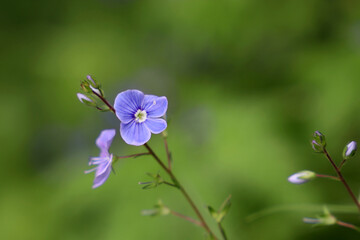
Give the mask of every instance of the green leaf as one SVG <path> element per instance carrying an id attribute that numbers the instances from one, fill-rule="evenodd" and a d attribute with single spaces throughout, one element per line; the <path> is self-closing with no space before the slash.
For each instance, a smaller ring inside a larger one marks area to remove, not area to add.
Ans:
<path id="1" fill-rule="evenodd" d="M 231 206 L 231 195 L 228 196 L 228 197 L 222 204 L 218 211 L 216 211 L 210 206 L 208 206 L 208 209 L 211 216 L 215 219 L 217 223 L 221 223 L 224 218 L 228 212 Z"/>
<path id="2" fill-rule="evenodd" d="M 218 214 L 214 209 L 213 207 L 209 206 L 207 206 L 209 211 L 210 215 L 216 220 L 218 216 Z"/>
<path id="3" fill-rule="evenodd" d="M 231 197 L 233 196 L 229 195 L 228 197 L 223 203 L 220 208 L 218 212 L 219 213 L 218 220 L 219 224 L 222 221 L 227 214 L 231 206 Z"/>

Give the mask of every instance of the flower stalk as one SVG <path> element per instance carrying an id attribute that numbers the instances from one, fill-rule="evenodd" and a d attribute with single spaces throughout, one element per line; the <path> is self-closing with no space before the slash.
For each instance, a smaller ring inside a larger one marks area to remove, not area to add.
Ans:
<path id="1" fill-rule="evenodd" d="M 190 217 L 177 212 L 172 210 L 170 210 L 170 214 L 171 214 L 177 217 L 181 218 L 194 224 L 198 226 L 203 227 L 203 226 L 202 222 L 200 222 Z"/>
<path id="2" fill-rule="evenodd" d="M 331 176 L 331 175 L 320 174 L 316 174 L 316 177 L 321 178 L 326 178 L 331 179 L 337 181 L 342 181 L 338 178 L 340 177 Z"/>
<path id="3" fill-rule="evenodd" d="M 352 199 L 359 210 L 360 212 L 360 204 L 355 195 L 348 184 L 343 176 L 339 167 L 337 167 L 337 166 L 327 151 L 325 147 L 324 148 L 324 153 L 326 157 L 329 161 L 333 167 L 336 172 L 338 176 L 338 177 L 345 187 L 349 194 Z"/>
<path id="4" fill-rule="evenodd" d="M 191 206 L 194 211 L 199 219 L 201 223 L 201 225 L 208 233 L 211 236 L 216 240 L 217 239 L 215 235 L 213 234 L 211 230 L 208 226 L 202 215 L 197 207 L 193 201 L 184 188 L 179 182 L 175 176 L 170 169 L 165 166 L 164 164 L 147 143 L 144 144 L 144 145 L 147 149 L 149 152 L 157 162 L 167 173 L 170 177 L 174 183 L 174 184 L 178 186 L 179 189 L 186 199 Z"/>

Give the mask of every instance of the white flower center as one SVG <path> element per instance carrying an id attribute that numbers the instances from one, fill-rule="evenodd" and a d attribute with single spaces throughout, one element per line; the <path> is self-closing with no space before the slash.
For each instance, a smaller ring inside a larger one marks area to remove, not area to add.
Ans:
<path id="1" fill-rule="evenodd" d="M 134 117 L 135 115 L 135 121 L 137 121 L 139 123 L 144 122 L 147 118 L 147 114 L 145 110 L 140 110 L 140 109 L 135 113 Z"/>

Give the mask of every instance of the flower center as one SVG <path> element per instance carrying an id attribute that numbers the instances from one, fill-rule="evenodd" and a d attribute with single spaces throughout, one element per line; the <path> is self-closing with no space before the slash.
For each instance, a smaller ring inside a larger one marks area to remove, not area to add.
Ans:
<path id="1" fill-rule="evenodd" d="M 140 110 L 140 109 L 135 113 L 134 117 L 135 115 L 135 121 L 137 121 L 139 123 L 144 122 L 147 118 L 147 114 L 145 110 Z"/>

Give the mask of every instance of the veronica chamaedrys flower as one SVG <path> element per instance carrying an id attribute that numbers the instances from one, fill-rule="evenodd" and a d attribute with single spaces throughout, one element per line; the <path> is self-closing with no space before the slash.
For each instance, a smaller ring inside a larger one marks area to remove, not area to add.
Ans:
<path id="1" fill-rule="evenodd" d="M 96 145 L 100 148 L 100 153 L 99 157 L 94 157 L 90 158 L 89 165 L 97 165 L 97 166 L 87 171 L 85 171 L 85 173 L 89 173 L 95 171 L 95 177 L 92 188 L 96 188 L 102 185 L 108 178 L 110 174 L 112 166 L 113 156 L 113 155 L 109 153 L 109 149 L 111 145 L 113 139 L 115 135 L 116 131 L 115 129 L 108 129 L 102 131 L 96 141 Z"/>
<path id="2" fill-rule="evenodd" d="M 168 103 L 167 98 L 163 96 L 159 97 L 152 95 L 146 95 L 138 90 L 128 90 L 118 94 L 115 100 L 114 106 L 117 116 L 121 122 L 120 127 L 120 132 L 122 137 L 127 144 L 138 146 L 145 144 L 151 137 L 151 133 L 158 134 L 165 130 L 167 126 L 166 120 L 160 118 L 166 114 Z"/>

